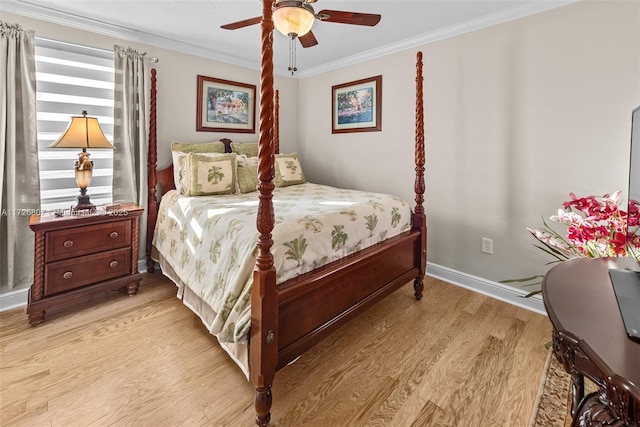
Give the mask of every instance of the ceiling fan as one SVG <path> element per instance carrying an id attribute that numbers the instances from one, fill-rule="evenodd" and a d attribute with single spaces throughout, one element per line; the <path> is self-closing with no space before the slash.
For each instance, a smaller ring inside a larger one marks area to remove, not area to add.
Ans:
<path id="1" fill-rule="evenodd" d="M 381 20 L 381 15 L 377 14 L 360 13 L 334 10 L 322 10 L 316 14 L 311 4 L 318 0 L 276 0 L 273 10 L 273 17 L 274 25 L 278 31 L 287 36 L 292 40 L 298 38 L 301 44 L 305 48 L 314 46 L 319 43 L 311 31 L 311 28 L 315 20 L 345 24 L 368 26 L 374 26 Z M 261 23 L 262 17 L 256 17 L 227 24 L 220 26 L 224 29 L 233 30 Z"/>

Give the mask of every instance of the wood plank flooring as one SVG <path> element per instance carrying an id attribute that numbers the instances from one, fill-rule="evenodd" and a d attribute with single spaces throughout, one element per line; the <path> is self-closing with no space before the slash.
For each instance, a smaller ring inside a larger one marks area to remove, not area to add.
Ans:
<path id="1" fill-rule="evenodd" d="M 551 325 L 546 317 L 428 277 L 423 300 L 416 302 L 409 284 L 360 316 L 276 374 L 271 426 L 527 426 L 546 355 L 544 344 L 550 339 Z M 70 308 L 51 310 L 41 326 L 30 328 L 24 308 L 0 313 L 0 426 L 253 426 L 253 391 L 250 383 L 193 314 L 175 297 L 176 287 L 159 273 L 145 275 L 139 294 L 131 297 L 112 291 Z"/>

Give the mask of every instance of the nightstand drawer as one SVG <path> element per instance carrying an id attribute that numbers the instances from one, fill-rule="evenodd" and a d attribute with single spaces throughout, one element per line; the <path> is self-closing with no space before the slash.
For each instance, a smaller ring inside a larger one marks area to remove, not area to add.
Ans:
<path id="1" fill-rule="evenodd" d="M 45 265 L 45 270 L 44 274 L 45 278 L 44 294 L 45 296 L 68 290 L 77 288 L 94 283 L 129 274 L 131 273 L 131 248 L 125 248 L 63 261 L 56 262 Z"/>
<path id="2" fill-rule="evenodd" d="M 46 247 L 45 262 L 57 261 L 79 256 L 118 248 L 129 247 L 131 244 L 131 221 L 126 220 L 122 221 L 115 221 L 72 229 L 65 229 L 50 232 L 46 234 Z"/>

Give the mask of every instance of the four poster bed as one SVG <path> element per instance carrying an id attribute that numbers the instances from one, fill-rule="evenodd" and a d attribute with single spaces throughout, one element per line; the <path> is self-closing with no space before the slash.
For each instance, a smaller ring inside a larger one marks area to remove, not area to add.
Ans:
<path id="1" fill-rule="evenodd" d="M 195 165 L 206 156 L 201 153 L 174 154 L 174 165 L 157 171 L 156 96 L 156 71 L 152 70 L 151 130 L 149 148 L 148 271 L 152 272 L 157 260 L 165 274 L 177 284 L 179 296 L 199 317 L 254 383 L 256 423 L 265 427 L 270 420 L 271 388 L 275 373 L 355 316 L 403 285 L 413 281 L 415 299 L 421 299 L 426 265 L 426 217 L 424 211 L 424 131 L 422 88 L 422 54 L 418 52 L 416 65 L 415 206 L 413 211 L 399 198 L 368 192 L 353 193 L 304 182 L 280 186 L 282 169 L 298 159 L 279 154 L 277 93 L 273 87 L 271 0 L 263 1 L 259 142 L 257 146 L 257 192 L 205 195 L 181 191 L 181 175 L 175 173 L 182 161 Z M 247 161 L 248 157 L 228 154 L 233 143 L 223 140 L 224 147 L 214 159 Z M 225 264 L 228 268 L 214 272 L 208 271 L 212 264 Z M 310 209 L 304 214 L 297 210 L 309 199 Z M 355 203 L 360 196 L 365 210 L 356 212 Z M 196 245 L 205 248 L 204 258 L 197 258 Z M 244 234 L 245 240 L 223 240 Z M 159 204 L 156 193 L 158 185 L 163 196 Z M 366 234 L 357 235 L 356 222 Z M 377 224 L 387 224 L 387 229 L 380 231 Z M 228 288 L 235 288 L 234 294 L 225 294 Z M 190 173 L 197 175 L 200 169 L 192 168 Z M 322 240 L 323 233 L 327 235 L 328 242 Z"/>

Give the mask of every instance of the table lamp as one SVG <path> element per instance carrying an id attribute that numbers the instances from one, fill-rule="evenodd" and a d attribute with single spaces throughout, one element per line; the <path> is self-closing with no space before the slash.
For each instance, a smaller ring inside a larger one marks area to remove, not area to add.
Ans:
<path id="1" fill-rule="evenodd" d="M 93 162 L 89 158 L 89 153 L 87 153 L 87 148 L 114 149 L 113 145 L 107 140 L 98 122 L 97 118 L 93 117 L 87 117 L 87 112 L 83 111 L 81 116 L 72 116 L 69 125 L 66 130 L 60 138 L 48 146 L 48 148 L 82 148 L 82 152 L 78 154 L 79 158 L 75 163 L 75 176 L 77 184 L 80 189 L 80 194 L 78 197 L 78 204 L 71 209 L 75 210 L 94 209 L 95 207 L 90 201 L 90 197 L 87 193 L 87 189 L 92 177 Z"/>

